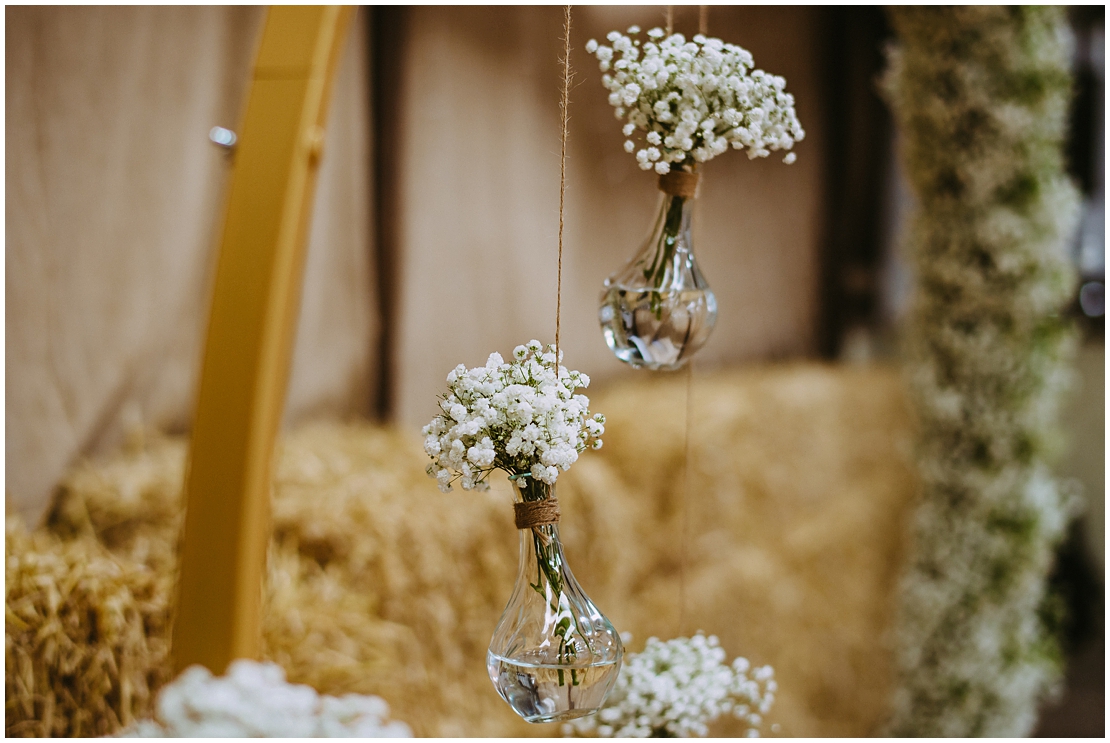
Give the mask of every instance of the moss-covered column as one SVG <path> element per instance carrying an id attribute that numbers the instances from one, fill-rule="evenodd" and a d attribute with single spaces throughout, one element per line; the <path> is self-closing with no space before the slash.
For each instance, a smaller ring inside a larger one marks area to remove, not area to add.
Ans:
<path id="1" fill-rule="evenodd" d="M 1062 8 L 900 7 L 890 13 L 898 38 L 885 86 L 904 136 L 906 168 L 919 204 L 906 237 L 917 275 L 915 304 L 907 333 L 907 373 L 919 425 L 918 462 L 923 489 L 915 517 L 913 551 L 904 580 L 896 642 L 899 679 L 890 734 L 936 736 L 1022 736 L 1032 731 L 1041 697 L 1058 675 L 1057 651 L 1045 621 L 1045 584 L 1053 553 L 1069 515 L 1069 501 L 1045 464 L 1057 446 L 1056 416 L 1061 393 L 1068 382 L 1072 337 L 1060 314 L 1074 287 L 1067 251 L 1078 215 L 1076 193 L 1065 177 L 1062 150 L 1070 88 L 1068 31 Z"/>

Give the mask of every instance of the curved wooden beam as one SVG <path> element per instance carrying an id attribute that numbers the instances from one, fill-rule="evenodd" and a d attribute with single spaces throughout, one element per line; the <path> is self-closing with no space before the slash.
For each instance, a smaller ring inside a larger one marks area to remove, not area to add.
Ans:
<path id="1" fill-rule="evenodd" d="M 281 421 L 299 304 L 305 242 L 332 81 L 353 8 L 333 6 L 272 6 L 268 13 L 254 70 L 245 119 L 240 127 L 213 295 L 186 479 L 186 511 L 172 648 L 176 671 L 198 663 L 221 675 L 234 658 L 259 657 L 262 578 L 271 528 L 269 506 L 275 437 Z"/>

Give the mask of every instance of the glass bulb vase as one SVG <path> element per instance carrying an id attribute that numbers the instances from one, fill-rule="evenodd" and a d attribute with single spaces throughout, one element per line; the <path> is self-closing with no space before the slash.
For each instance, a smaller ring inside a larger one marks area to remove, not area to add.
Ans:
<path id="1" fill-rule="evenodd" d="M 556 522 L 522 527 L 521 507 L 517 506 L 517 524 L 520 531 L 520 565 L 513 593 L 495 630 L 487 654 L 488 673 L 498 693 L 522 719 L 533 723 L 569 720 L 600 710 L 620 671 L 623 649 L 618 633 L 581 588 L 567 565 Z M 516 480 L 525 486 L 514 488 L 522 504 L 540 504 L 557 510 L 554 487 L 527 477 Z"/>
<path id="2" fill-rule="evenodd" d="M 698 179 L 698 174 L 674 171 L 658 178 L 662 193 L 659 211 L 651 232 L 639 252 L 623 269 L 606 279 L 600 302 L 599 319 L 607 345 L 619 359 L 634 367 L 655 370 L 673 370 L 682 367 L 707 341 L 716 321 L 717 311 L 716 299 L 695 261 L 692 240 L 692 215 Z"/>

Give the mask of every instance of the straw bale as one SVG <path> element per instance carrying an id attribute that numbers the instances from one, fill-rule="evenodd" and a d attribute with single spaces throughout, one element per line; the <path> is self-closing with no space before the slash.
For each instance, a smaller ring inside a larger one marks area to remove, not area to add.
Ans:
<path id="1" fill-rule="evenodd" d="M 803 365 L 698 376 L 695 387 L 690 495 L 682 505 L 685 381 L 680 375 L 654 375 L 596 393 L 591 407 L 609 416 L 604 449 L 586 455 L 560 479 L 561 528 L 574 574 L 619 629 L 633 631 L 635 650 L 651 635 L 670 637 L 701 629 L 719 636 L 728 653 L 775 665 L 781 688 L 772 717 L 787 735 L 866 735 L 882 720 L 887 700 L 889 653 L 882 637 L 889 621 L 894 576 L 901 558 L 903 513 L 914 489 L 908 467 L 908 428 L 896 375 L 884 370 L 850 370 Z M 424 735 L 555 735 L 558 726 L 523 724 L 498 698 L 485 672 L 486 645 L 515 580 L 518 549 L 507 484 L 498 481 L 490 493 L 440 493 L 427 475 L 418 436 L 364 424 L 317 424 L 288 434 L 278 454 L 263 632 L 264 656 L 283 665 L 293 683 L 308 683 L 324 694 L 375 693 L 390 702 L 393 715 Z M 165 613 L 173 578 L 185 452 L 182 440 L 152 437 L 107 461 L 79 465 L 65 483 L 48 529 L 8 540 L 7 733 L 42 735 L 45 707 L 53 705 L 53 734 L 115 730 L 123 720 L 118 703 L 73 695 L 55 662 L 33 638 L 46 612 L 32 613 L 18 633 L 9 617 L 35 595 L 34 580 L 62 587 L 94 566 L 93 554 L 122 577 L 81 606 L 115 601 L 139 627 L 141 597 L 149 612 L 154 590 Z M 108 689 L 131 688 L 132 717 L 149 708 L 149 695 L 166 680 L 168 624 L 146 624 L 146 656 L 115 644 L 105 657 L 131 659 L 80 682 Z M 13 582 L 13 571 L 30 560 L 57 566 Z M 689 538 L 683 567 L 683 513 Z M 102 646 L 91 644 L 81 651 L 94 657 Z M 739 733 L 725 723 L 719 734 Z M 679 624 L 683 585 L 686 608 Z"/>
<path id="2" fill-rule="evenodd" d="M 148 711 L 154 691 L 168 680 L 168 640 L 170 582 L 167 576 L 130 560 L 116 558 L 94 539 L 63 540 L 45 530 L 29 533 L 17 519 L 10 519 L 6 525 L 6 675 L 5 733 L 10 736 L 93 736 L 110 734 Z"/>
<path id="3" fill-rule="evenodd" d="M 600 458 L 626 486 L 639 517 L 630 520 L 620 545 L 636 546 L 643 561 L 624 582 L 627 595 L 594 594 L 620 628 L 633 631 L 640 646 L 647 636 L 688 635 L 699 629 L 719 636 L 728 653 L 775 666 L 780 688 L 772 718 L 787 736 L 870 735 L 886 717 L 891 679 L 888 631 L 892 618 L 892 598 L 905 542 L 904 524 L 915 489 L 908 418 L 898 375 L 891 370 L 836 368 L 805 364 L 698 375 L 694 382 L 689 495 L 682 506 L 686 380 L 681 376 L 657 375 L 606 390 L 591 402 L 609 418 Z M 679 624 L 684 510 L 686 515 L 685 610 Z M 716 727 L 716 734 L 743 734 L 735 724 Z"/>
<path id="4" fill-rule="evenodd" d="M 50 531 L 63 538 L 92 537 L 117 556 L 123 556 L 163 573 L 172 572 L 176 564 L 177 540 L 182 522 L 181 492 L 185 469 L 185 444 L 180 438 L 151 434 L 133 433 L 117 456 L 97 461 L 82 460 L 76 464 L 63 481 L 47 520 Z"/>
<path id="5" fill-rule="evenodd" d="M 489 493 L 440 493 L 424 472 L 426 461 L 416 437 L 363 425 L 343 426 L 324 424 L 303 428 L 286 439 L 278 469 L 273 511 L 276 543 L 297 548 L 302 562 L 311 557 L 311 570 L 335 577 L 337 584 L 365 599 L 363 614 L 351 617 L 350 639 L 358 622 L 383 625 L 377 632 L 390 632 L 388 645 L 352 645 L 347 657 L 358 660 L 341 671 L 338 663 L 323 671 L 319 656 L 298 648 L 296 638 L 272 628 L 281 612 L 272 605 L 267 614 L 267 653 L 286 667 L 291 681 L 308 683 L 329 694 L 352 692 L 380 695 L 390 703 L 393 717 L 411 724 L 418 735 L 494 735 L 527 733 L 527 725 L 516 719 L 497 697 L 485 671 L 485 656 L 489 638 L 514 583 L 517 560 L 517 533 L 513 525 L 508 486 L 502 483 Z M 332 607 L 320 606 L 317 627 L 335 627 Z M 290 599 L 303 608 L 310 602 L 302 587 Z M 297 648 L 285 657 L 278 648 Z"/>

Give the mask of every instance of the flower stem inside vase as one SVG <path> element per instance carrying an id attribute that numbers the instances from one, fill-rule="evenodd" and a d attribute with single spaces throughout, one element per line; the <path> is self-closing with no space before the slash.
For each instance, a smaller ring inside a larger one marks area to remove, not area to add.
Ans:
<path id="1" fill-rule="evenodd" d="M 644 270 L 644 276 L 652 287 L 657 290 L 651 297 L 651 309 L 657 320 L 662 320 L 662 299 L 659 290 L 663 289 L 667 274 L 667 270 L 674 258 L 680 232 L 682 228 L 684 209 L 687 199 L 681 196 L 671 196 L 669 202 L 665 207 L 665 217 L 661 240 L 657 243 L 652 265 Z"/>

